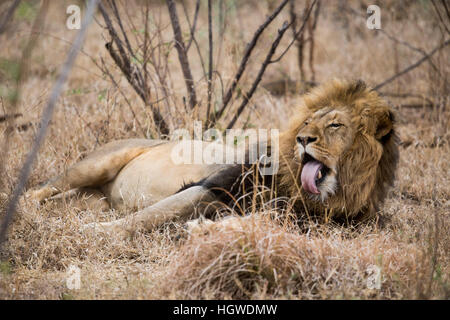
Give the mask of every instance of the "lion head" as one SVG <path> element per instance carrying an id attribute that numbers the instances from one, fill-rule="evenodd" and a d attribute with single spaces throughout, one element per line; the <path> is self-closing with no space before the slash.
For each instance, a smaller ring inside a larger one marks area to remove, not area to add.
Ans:
<path id="1" fill-rule="evenodd" d="M 281 179 L 280 187 L 285 188 L 289 196 L 300 200 L 304 209 L 318 213 L 326 212 L 334 217 L 365 218 L 376 213 L 384 200 L 388 189 L 393 184 L 398 160 L 398 150 L 394 128 L 394 119 L 393 112 L 387 104 L 376 92 L 371 90 L 361 81 L 352 81 L 334 80 L 319 87 L 315 88 L 308 94 L 304 96 L 304 103 L 281 140 L 281 163 L 280 167 Z"/>

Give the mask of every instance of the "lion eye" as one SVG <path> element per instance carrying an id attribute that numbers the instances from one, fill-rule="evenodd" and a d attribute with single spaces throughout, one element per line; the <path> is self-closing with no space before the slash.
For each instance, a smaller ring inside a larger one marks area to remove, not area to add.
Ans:
<path id="1" fill-rule="evenodd" d="M 333 123 L 329 125 L 329 127 L 336 128 L 343 126 L 342 124 L 338 123 Z"/>

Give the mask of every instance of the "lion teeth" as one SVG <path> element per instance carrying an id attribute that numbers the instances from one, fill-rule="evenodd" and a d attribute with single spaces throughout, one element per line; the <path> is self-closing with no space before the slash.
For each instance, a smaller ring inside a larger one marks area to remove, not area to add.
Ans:
<path id="1" fill-rule="evenodd" d="M 322 178 L 322 174 L 320 170 L 319 171 L 317 177 L 317 179 L 321 179 Z"/>

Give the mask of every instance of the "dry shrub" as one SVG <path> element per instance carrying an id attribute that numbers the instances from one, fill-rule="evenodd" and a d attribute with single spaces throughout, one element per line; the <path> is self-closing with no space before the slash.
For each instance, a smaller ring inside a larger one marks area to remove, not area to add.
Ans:
<path id="1" fill-rule="evenodd" d="M 262 298 L 299 298 L 304 299 L 327 298 L 414 298 L 417 283 L 424 281 L 430 267 L 422 252 L 415 245 L 396 242 L 387 231 L 379 235 L 371 232 L 368 226 L 353 233 L 347 229 L 334 226 L 314 227 L 313 232 L 301 233 L 296 226 L 282 226 L 261 215 L 255 215 L 244 219 L 237 226 L 219 222 L 215 224 L 216 229 L 192 235 L 172 259 L 173 269 L 168 272 L 169 276 L 167 280 L 185 298 L 233 299 Z M 380 289 L 369 289 L 367 284 L 375 266 L 381 269 L 382 284 Z M 415 273 L 416 279 L 410 277 Z"/>

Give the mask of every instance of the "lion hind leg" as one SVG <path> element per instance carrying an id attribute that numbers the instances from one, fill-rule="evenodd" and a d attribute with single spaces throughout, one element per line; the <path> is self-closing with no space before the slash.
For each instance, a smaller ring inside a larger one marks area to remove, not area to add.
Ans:
<path id="1" fill-rule="evenodd" d="M 53 179 L 37 190 L 30 190 L 25 197 L 41 202 L 59 193 L 77 188 L 92 187 L 99 187 L 112 180 L 125 165 L 138 156 L 147 151 L 153 146 L 163 143 L 162 141 L 158 140 L 131 139 L 129 140 L 120 140 L 109 143 L 95 151 L 79 162 L 68 168 L 64 173 Z"/>
<path id="2" fill-rule="evenodd" d="M 50 200 L 60 206 L 63 205 L 70 204 L 70 206 L 82 211 L 87 210 L 91 210 L 103 212 L 103 211 L 107 211 L 110 209 L 110 205 L 102 191 L 98 189 L 85 187 L 86 188 L 78 188 L 52 196 L 49 200 Z"/>
<path id="3" fill-rule="evenodd" d="M 189 188 L 164 199 L 158 202 L 153 205 L 143 209 L 130 216 L 110 222 L 98 223 L 92 223 L 84 226 L 83 230 L 93 229 L 102 232 L 119 235 L 124 237 L 128 234 L 140 229 L 151 230 L 157 228 L 165 223 L 173 220 L 182 218 L 186 219 L 192 216 L 197 210 L 199 211 L 210 208 L 209 204 L 217 199 L 215 195 L 206 188 L 202 186 L 194 186 Z"/>

